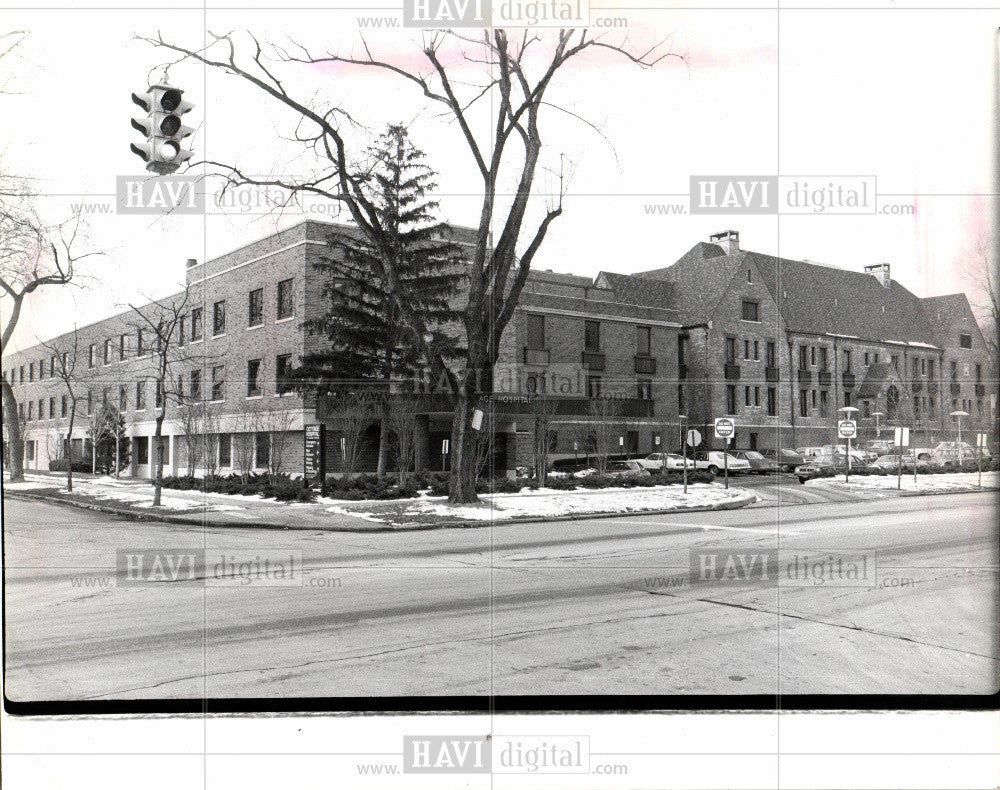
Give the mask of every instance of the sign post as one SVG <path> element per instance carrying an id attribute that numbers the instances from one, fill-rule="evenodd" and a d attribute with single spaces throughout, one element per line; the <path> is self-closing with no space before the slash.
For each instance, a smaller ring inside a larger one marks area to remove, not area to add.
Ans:
<path id="1" fill-rule="evenodd" d="M 450 446 L 450 439 L 442 439 L 442 471 L 446 471 L 447 462 Z"/>
<path id="2" fill-rule="evenodd" d="M 897 490 L 901 488 L 901 480 L 902 464 L 903 448 L 910 445 L 909 427 L 896 427 L 894 439 L 898 452 Z"/>
<path id="3" fill-rule="evenodd" d="M 851 451 L 852 450 L 851 443 L 852 439 L 857 436 L 857 422 L 850 419 L 842 419 L 838 421 L 838 437 L 846 439 L 847 443 L 845 482 L 849 484 L 852 458 Z"/>
<path id="4" fill-rule="evenodd" d="M 693 448 L 700 444 L 702 438 L 700 432 L 694 429 L 690 429 L 685 436 L 686 441 L 683 447 L 684 457 L 684 466 L 683 470 L 684 482 L 684 493 L 688 493 L 688 469 L 686 452 L 686 448 L 689 444 Z"/>
<path id="5" fill-rule="evenodd" d="M 731 418 L 725 417 L 715 419 L 715 437 L 720 438 L 725 440 L 724 457 L 724 485 L 727 490 L 729 486 L 728 475 L 728 452 L 731 440 L 735 431 L 735 423 Z"/>
<path id="6" fill-rule="evenodd" d="M 982 458 L 987 445 L 987 433 L 977 433 L 977 440 L 976 444 L 977 450 L 978 476 L 978 487 L 982 488 Z"/>
<path id="7" fill-rule="evenodd" d="M 327 492 L 325 471 L 326 467 L 325 450 L 325 426 L 321 424 L 305 425 L 304 457 L 303 478 L 307 481 L 318 477 L 320 486 L 321 496 L 326 496 Z"/>

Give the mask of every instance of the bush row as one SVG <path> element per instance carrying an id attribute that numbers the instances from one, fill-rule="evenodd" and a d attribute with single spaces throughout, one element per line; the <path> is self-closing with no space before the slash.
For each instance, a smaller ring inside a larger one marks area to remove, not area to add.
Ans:
<path id="1" fill-rule="evenodd" d="M 287 475 L 272 476 L 265 474 L 251 474 L 244 480 L 240 475 L 232 474 L 228 476 L 207 476 L 202 478 L 185 476 L 164 476 L 163 487 L 180 490 L 194 490 L 207 493 L 258 495 L 283 501 L 309 502 L 315 498 L 315 492 L 311 489 L 303 486 L 301 480 L 293 480 Z"/>
<path id="2" fill-rule="evenodd" d="M 960 466 L 956 463 L 952 465 L 931 465 L 926 467 L 922 466 L 917 469 L 917 476 L 929 475 L 948 474 L 960 472 L 976 472 L 980 469 L 975 461 L 966 461 Z M 898 476 L 897 471 L 873 467 L 852 468 L 851 476 Z M 835 471 L 831 469 L 825 469 L 809 476 L 815 478 L 825 478 L 843 475 L 845 471 L 841 468 Z M 982 471 L 1000 471 L 1000 459 L 996 459 L 982 463 Z M 902 476 L 913 475 L 913 469 L 904 467 Z"/>
<path id="3" fill-rule="evenodd" d="M 62 459 L 54 459 L 49 462 L 49 471 L 55 471 L 64 472 L 68 471 L 69 465 L 69 460 L 64 458 Z M 75 472 L 92 472 L 92 465 L 90 461 L 79 459 L 75 459 L 72 464 L 72 470 Z"/>

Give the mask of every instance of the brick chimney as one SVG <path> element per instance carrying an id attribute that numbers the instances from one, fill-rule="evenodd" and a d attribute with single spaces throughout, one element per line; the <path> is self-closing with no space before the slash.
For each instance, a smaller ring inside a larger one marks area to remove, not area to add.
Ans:
<path id="1" fill-rule="evenodd" d="M 864 271 L 876 277 L 884 287 L 888 288 L 891 284 L 890 271 L 890 264 L 884 262 L 875 264 L 865 265 Z"/>
<path id="2" fill-rule="evenodd" d="M 186 263 L 186 267 L 188 268 L 192 268 L 198 265 L 198 260 L 194 258 L 189 258 Z"/>
<path id="3" fill-rule="evenodd" d="M 723 249 L 726 255 L 730 255 L 739 251 L 739 232 L 734 230 L 726 230 L 710 235 L 709 243 L 718 245 Z"/>

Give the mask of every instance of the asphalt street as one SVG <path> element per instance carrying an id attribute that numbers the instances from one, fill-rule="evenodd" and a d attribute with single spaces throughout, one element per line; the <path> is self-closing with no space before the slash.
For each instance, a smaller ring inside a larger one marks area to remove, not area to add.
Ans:
<path id="1" fill-rule="evenodd" d="M 13 700 L 228 697 L 507 694 L 989 693 L 998 689 L 997 604 L 998 565 L 996 493 L 964 494 L 810 503 L 729 511 L 377 534 L 184 527 L 153 522 L 135 523 L 79 509 L 8 499 L 4 503 L 6 694 Z M 220 557 L 301 557 L 302 566 L 288 578 L 247 573 L 219 586 Z M 126 555 L 163 560 L 129 579 Z"/>

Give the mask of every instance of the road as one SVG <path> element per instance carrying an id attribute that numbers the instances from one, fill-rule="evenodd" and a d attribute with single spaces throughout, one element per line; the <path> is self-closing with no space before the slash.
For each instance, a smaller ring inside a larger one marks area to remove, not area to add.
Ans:
<path id="1" fill-rule="evenodd" d="M 986 693 L 998 688 L 997 609 L 998 560 L 995 492 L 752 508 L 744 510 L 385 534 L 202 529 L 155 523 L 133 523 L 78 509 L 8 499 L 5 504 L 6 693 L 14 700 L 149 698 L 498 694 Z M 215 557 L 236 551 L 272 557 L 301 551 L 304 569 L 292 586 L 204 584 Z M 123 582 L 116 570 L 116 549 L 192 550 L 203 547 L 206 558 L 174 581 Z M 782 571 L 794 556 L 840 558 L 837 578 L 819 585 Z M 690 570 L 718 550 L 719 567 L 737 558 L 735 575 L 691 582 Z M 867 579 L 859 581 L 844 570 L 843 558 L 866 561 Z M 753 557 L 768 554 L 754 569 Z"/>

